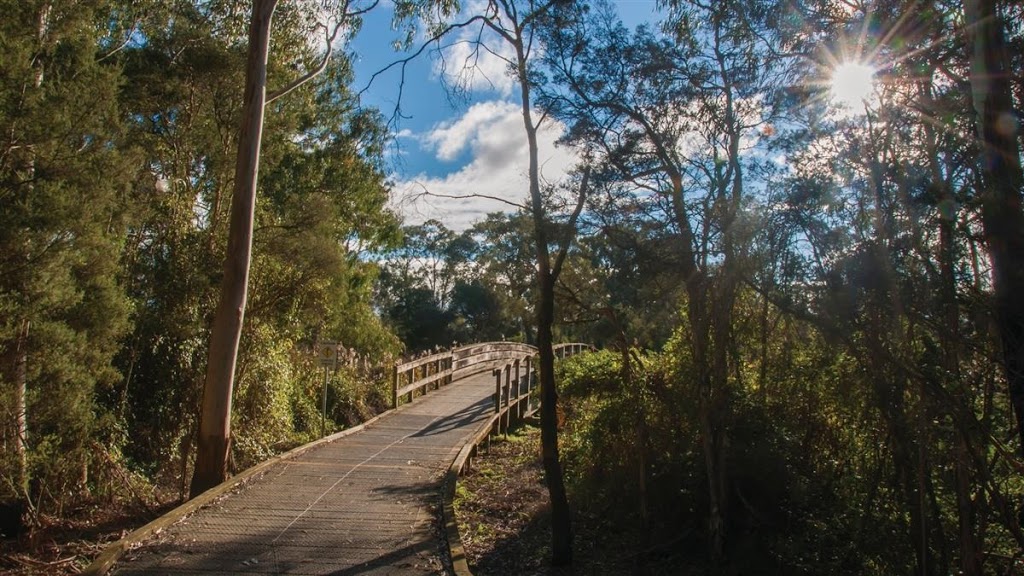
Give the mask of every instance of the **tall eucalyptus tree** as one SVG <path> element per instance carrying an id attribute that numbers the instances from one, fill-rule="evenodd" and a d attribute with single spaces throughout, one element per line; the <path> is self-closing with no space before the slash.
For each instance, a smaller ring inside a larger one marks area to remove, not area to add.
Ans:
<path id="1" fill-rule="evenodd" d="M 253 0 L 248 23 L 246 76 L 229 219 L 228 241 L 224 262 L 219 301 L 214 316 L 210 340 L 199 430 L 195 470 L 189 491 L 193 497 L 226 479 L 230 439 L 231 403 L 238 350 L 246 307 L 251 257 L 260 151 L 266 103 L 287 94 L 321 74 L 329 64 L 336 42 L 358 29 L 359 16 L 377 4 L 357 5 L 350 1 L 302 4 L 299 9 L 309 11 L 314 22 L 311 32 L 318 41 L 322 35 L 322 49 L 296 78 L 268 95 L 267 68 L 270 50 L 272 20 L 280 0 Z"/>
<path id="2" fill-rule="evenodd" d="M 1024 298 L 1019 297 L 1024 289 L 1024 174 L 1021 163 L 1020 71 L 1011 69 L 1011 55 L 1007 47 L 1007 19 L 1011 13 L 1021 14 L 1013 3 L 990 0 L 965 0 L 963 4 L 967 36 L 966 46 L 971 69 L 970 79 L 980 153 L 980 191 L 985 239 L 992 262 L 996 322 L 1002 346 L 1003 365 L 1016 422 L 1020 454 L 1024 457 Z M 1013 90 L 1016 76 L 1018 95 L 1015 104 Z"/>
<path id="3" fill-rule="evenodd" d="M 469 35 L 461 40 L 470 46 L 469 55 L 457 77 L 456 89 L 464 88 L 478 70 L 475 64 L 484 53 L 502 61 L 517 90 L 527 143 L 528 157 L 527 177 L 528 210 L 533 222 L 533 247 L 536 263 L 536 342 L 539 352 L 538 370 L 541 386 L 542 457 L 552 509 L 552 564 L 567 565 L 572 562 L 572 537 L 570 512 L 559 458 L 552 327 L 554 323 L 555 283 L 562 269 L 589 186 L 589 169 L 582 169 L 574 205 L 569 207 L 563 234 L 551 234 L 553 215 L 541 183 L 538 132 L 547 117 L 543 114 L 537 115 L 534 105 L 534 88 L 544 80 L 539 57 L 539 32 L 547 27 L 561 25 L 567 17 L 574 17 L 573 5 L 557 0 L 490 0 L 453 19 L 447 14 L 437 15 L 423 11 L 412 2 L 398 11 L 408 21 L 421 17 L 426 18 L 431 40 L 435 42 L 463 31 Z"/>

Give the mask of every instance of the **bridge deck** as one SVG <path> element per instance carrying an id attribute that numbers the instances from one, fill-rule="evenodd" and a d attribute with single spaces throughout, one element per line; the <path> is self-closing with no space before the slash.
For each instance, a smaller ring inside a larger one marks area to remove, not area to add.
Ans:
<path id="1" fill-rule="evenodd" d="M 115 567 L 115 574 L 209 575 L 214 574 L 320 574 L 345 575 L 445 573 L 446 542 L 438 528 L 440 484 L 445 471 L 460 449 L 493 410 L 494 378 L 486 372 L 455 382 L 373 422 L 361 431 L 280 462 L 231 493 L 168 528 L 124 556 Z"/>

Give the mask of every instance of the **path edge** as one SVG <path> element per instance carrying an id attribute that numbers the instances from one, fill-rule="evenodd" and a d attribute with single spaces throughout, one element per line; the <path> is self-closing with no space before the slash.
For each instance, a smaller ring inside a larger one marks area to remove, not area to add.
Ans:
<path id="1" fill-rule="evenodd" d="M 455 576 L 474 576 L 469 568 L 467 555 L 462 542 L 454 509 L 454 501 L 458 480 L 469 465 L 479 446 L 492 434 L 499 422 L 502 414 L 494 414 L 479 428 L 472 438 L 461 449 L 446 473 L 442 489 L 442 521 L 444 526 L 452 568 Z"/>
<path id="2" fill-rule="evenodd" d="M 375 416 L 364 422 L 331 435 L 300 446 L 266 460 L 247 469 L 175 508 L 110 544 L 79 574 L 83 576 L 105 576 L 120 558 L 137 544 L 190 515 L 264 472 L 273 465 L 300 455 L 312 449 L 356 433 L 383 418 L 400 411 L 414 403 L 408 403 L 396 408 L 392 408 Z M 472 576 L 467 570 L 465 576 Z"/>

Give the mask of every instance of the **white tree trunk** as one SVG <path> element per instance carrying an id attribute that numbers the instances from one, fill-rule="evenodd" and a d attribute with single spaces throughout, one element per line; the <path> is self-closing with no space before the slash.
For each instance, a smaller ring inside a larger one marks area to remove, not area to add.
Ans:
<path id="1" fill-rule="evenodd" d="M 272 16 L 278 0 L 254 0 L 250 20 L 248 57 L 242 122 L 237 152 L 235 181 L 231 206 L 227 248 L 219 302 L 215 314 L 210 340 L 195 468 L 190 489 L 193 497 L 226 480 L 230 440 L 230 423 L 233 383 L 246 303 L 251 253 L 260 147 L 267 92 L 267 67 Z"/>

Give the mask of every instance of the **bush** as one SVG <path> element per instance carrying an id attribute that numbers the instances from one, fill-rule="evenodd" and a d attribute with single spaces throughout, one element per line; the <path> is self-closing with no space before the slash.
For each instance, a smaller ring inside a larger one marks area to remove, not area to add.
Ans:
<path id="1" fill-rule="evenodd" d="M 674 534 L 692 522 L 699 479 L 694 473 L 697 457 L 688 426 L 680 426 L 675 391 L 666 378 L 663 357 L 632 353 L 630 374 L 623 371 L 623 356 L 608 350 L 563 360 L 559 366 L 560 400 L 566 417 L 561 446 L 569 489 L 574 503 L 578 508 L 606 519 L 609 525 L 640 525 L 641 502 L 645 499 L 650 526 L 661 526 Z M 645 494 L 641 490 L 640 474 L 644 474 Z"/>

